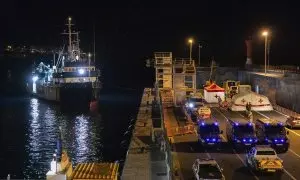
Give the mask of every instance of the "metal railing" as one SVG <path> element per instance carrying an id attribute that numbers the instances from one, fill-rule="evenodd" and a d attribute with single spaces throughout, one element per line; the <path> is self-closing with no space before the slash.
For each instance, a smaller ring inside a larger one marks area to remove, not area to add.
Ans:
<path id="1" fill-rule="evenodd" d="M 267 67 L 267 71 L 272 72 L 282 73 L 289 72 L 300 74 L 300 69 L 298 65 L 298 67 L 296 66 L 288 66 L 283 65 L 281 66 L 269 66 Z M 255 68 L 260 70 L 263 71 L 264 71 L 265 66 L 261 65 L 255 65 L 257 66 L 253 65 L 255 66 L 253 67 L 255 71 Z"/>
<path id="2" fill-rule="evenodd" d="M 174 65 L 189 65 L 194 66 L 195 65 L 194 60 L 191 60 L 186 58 L 183 58 L 179 59 L 174 59 L 173 62 Z"/>
<path id="3" fill-rule="evenodd" d="M 274 109 L 288 116 L 291 116 L 300 117 L 300 114 L 291 110 L 280 106 L 276 104 L 274 104 L 272 105 Z"/>

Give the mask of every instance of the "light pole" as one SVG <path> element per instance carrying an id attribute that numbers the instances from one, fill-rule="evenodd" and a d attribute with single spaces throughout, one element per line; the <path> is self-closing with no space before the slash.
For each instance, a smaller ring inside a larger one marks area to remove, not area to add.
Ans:
<path id="1" fill-rule="evenodd" d="M 91 53 L 88 53 L 89 67 L 89 76 L 90 78 L 90 73 L 91 69 L 90 65 L 91 57 Z"/>
<path id="2" fill-rule="evenodd" d="M 270 67 L 270 60 L 269 62 L 270 55 L 269 57 L 270 51 L 270 46 L 271 40 L 272 39 L 268 38 L 267 51 L 267 63 L 268 63 L 267 67 L 268 71 L 270 69 L 269 65 Z"/>
<path id="3" fill-rule="evenodd" d="M 199 49 L 198 61 L 198 65 L 200 68 L 200 54 L 202 46 L 201 46 L 199 42 L 199 47 L 198 45 Z"/>
<path id="4" fill-rule="evenodd" d="M 190 38 L 188 41 L 190 44 L 190 62 L 192 59 L 192 49 L 193 39 Z"/>
<path id="5" fill-rule="evenodd" d="M 263 31 L 262 34 L 265 38 L 265 76 L 267 73 L 267 51 L 268 37 L 268 33 L 269 35 L 268 31 Z"/>

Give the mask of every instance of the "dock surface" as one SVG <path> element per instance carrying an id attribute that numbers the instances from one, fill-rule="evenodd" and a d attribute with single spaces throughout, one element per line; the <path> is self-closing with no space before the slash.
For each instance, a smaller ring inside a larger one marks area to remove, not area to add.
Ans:
<path id="1" fill-rule="evenodd" d="M 157 104 L 156 104 L 154 99 L 155 95 L 151 88 L 145 88 L 140 105 L 131 140 L 127 154 L 127 156 L 122 174 L 121 179 L 126 180 L 151 180 L 149 179 L 165 180 L 169 179 L 170 173 L 170 168 L 168 164 L 168 152 L 164 137 L 162 133 L 164 132 L 161 126 L 161 114 Z"/>

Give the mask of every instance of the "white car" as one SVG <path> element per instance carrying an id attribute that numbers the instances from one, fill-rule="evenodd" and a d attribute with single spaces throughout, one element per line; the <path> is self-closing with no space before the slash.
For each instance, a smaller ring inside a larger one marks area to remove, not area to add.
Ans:
<path id="1" fill-rule="evenodd" d="M 192 167 L 193 172 L 196 179 L 197 180 L 225 180 L 225 176 L 222 173 L 223 170 L 214 159 L 196 159 Z"/>
<path id="2" fill-rule="evenodd" d="M 257 171 L 270 172 L 281 172 L 283 169 L 283 162 L 277 155 L 274 149 L 268 146 L 261 145 L 257 145 L 257 146 L 250 149 L 246 155 L 246 164 L 252 169 Z"/>

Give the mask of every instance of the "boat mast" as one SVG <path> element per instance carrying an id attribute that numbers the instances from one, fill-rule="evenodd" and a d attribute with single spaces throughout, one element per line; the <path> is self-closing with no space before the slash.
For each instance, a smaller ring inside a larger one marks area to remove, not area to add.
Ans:
<path id="1" fill-rule="evenodd" d="M 96 47 L 95 42 L 95 22 L 93 28 L 94 40 L 94 41 L 93 45 L 94 43 L 93 52 L 94 50 L 93 55 L 93 60 L 95 65 L 95 45 Z"/>
<path id="2" fill-rule="evenodd" d="M 72 26 L 71 22 L 72 18 L 70 16 L 68 19 L 68 25 L 67 23 L 68 27 L 69 42 L 69 49 L 68 47 L 69 51 L 69 55 L 70 54 L 73 60 L 72 53 L 72 37 L 71 26 Z"/>

